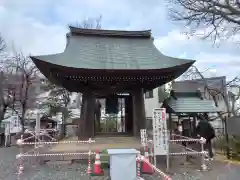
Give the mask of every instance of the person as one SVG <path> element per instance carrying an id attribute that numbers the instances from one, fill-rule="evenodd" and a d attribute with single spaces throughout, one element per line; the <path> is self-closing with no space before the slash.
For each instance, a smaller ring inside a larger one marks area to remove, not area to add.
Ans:
<path id="1" fill-rule="evenodd" d="M 208 157 L 210 157 L 206 160 L 213 160 L 213 156 L 214 156 L 212 148 L 212 139 L 215 138 L 215 131 L 214 129 L 207 119 L 203 118 L 199 121 L 199 122 L 196 129 L 196 132 L 199 137 L 202 137 L 206 139 L 205 147 L 205 150 L 209 151 L 208 152 Z"/>

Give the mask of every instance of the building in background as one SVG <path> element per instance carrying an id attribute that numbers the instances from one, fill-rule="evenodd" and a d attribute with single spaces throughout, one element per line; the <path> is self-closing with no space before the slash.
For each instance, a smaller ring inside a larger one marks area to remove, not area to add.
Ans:
<path id="1" fill-rule="evenodd" d="M 231 110 L 235 111 L 235 114 L 233 114 L 239 116 L 240 114 L 240 87 L 238 85 L 234 85 L 232 86 L 227 88 L 228 92 L 228 99 Z"/>
<path id="2" fill-rule="evenodd" d="M 177 92 L 183 93 L 188 92 L 196 92 L 197 90 L 201 92 L 202 96 L 207 100 L 212 100 L 213 105 L 214 103 L 212 97 L 205 88 L 205 81 L 201 79 L 197 79 L 193 80 L 175 81 L 164 85 L 164 86 L 157 88 L 152 91 L 148 92 L 145 93 L 145 106 L 146 114 L 147 118 L 151 118 L 153 109 L 157 108 L 162 106 L 163 99 L 167 97 L 167 95 L 171 89 Z M 228 98 L 227 90 L 226 85 L 226 79 L 225 75 L 220 77 L 216 77 L 208 78 L 205 79 L 209 87 L 213 90 L 215 90 L 212 92 L 219 92 L 216 96 L 217 103 L 217 107 L 222 111 L 220 112 L 226 112 L 227 110 L 227 105 L 224 100 L 223 97 Z M 220 119 L 216 113 L 209 113 L 210 118 L 215 118 L 215 120 L 211 122 L 215 128 L 217 128 L 222 129 L 223 127 L 221 119 Z M 240 102 L 239 100 L 235 103 L 239 106 Z M 166 94 L 165 91 L 169 91 Z"/>
<path id="3" fill-rule="evenodd" d="M 161 107 L 164 100 L 168 95 L 169 93 L 169 89 L 171 86 L 171 82 L 164 85 L 154 89 L 150 91 L 145 92 L 144 96 L 144 100 L 146 116 L 147 118 L 151 118 L 152 116 L 153 109 Z"/>

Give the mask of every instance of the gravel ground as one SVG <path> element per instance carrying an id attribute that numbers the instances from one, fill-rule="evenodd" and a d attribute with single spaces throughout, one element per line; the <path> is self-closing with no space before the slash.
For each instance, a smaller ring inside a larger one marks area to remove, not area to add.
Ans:
<path id="1" fill-rule="evenodd" d="M 83 164 L 61 165 L 46 165 L 48 164 L 42 165 L 34 165 L 33 162 L 25 162 L 25 171 L 23 175 L 18 179 L 23 180 L 82 180 L 89 179 L 89 176 L 86 175 L 86 171 L 87 165 Z M 0 148 L 0 158 L 1 162 L 0 167 L 0 180 L 17 180 L 18 178 L 16 174 L 17 168 L 17 162 L 15 159 L 15 157 L 18 152 L 17 148 L 13 147 L 9 148 Z M 93 177 L 91 179 L 101 179 L 103 180 L 107 178 L 105 177 Z"/>
<path id="2" fill-rule="evenodd" d="M 104 180 L 108 179 L 107 172 L 105 171 L 106 176 L 102 177 L 93 177 L 89 178 L 86 174 L 87 164 L 76 164 L 68 165 L 64 164 L 60 165 L 34 165 L 31 161 L 31 164 L 25 166 L 25 170 L 24 175 L 21 176 L 20 180 L 85 180 L 89 179 L 98 180 Z M 198 172 L 194 166 L 190 167 L 180 166 L 172 168 L 170 173 L 173 180 L 239 180 L 240 174 L 240 166 L 234 165 L 227 165 L 226 163 L 222 163 L 215 161 L 208 165 L 212 169 L 208 172 Z M 17 180 L 16 172 L 16 168 L 17 164 L 15 158 L 15 157 L 18 152 L 17 148 L 13 147 L 8 148 L 0 148 L 0 180 Z M 153 179 L 163 180 L 163 178 L 159 177 L 158 174 L 148 176 L 150 175 L 144 175 L 144 180 L 155 180 Z"/>

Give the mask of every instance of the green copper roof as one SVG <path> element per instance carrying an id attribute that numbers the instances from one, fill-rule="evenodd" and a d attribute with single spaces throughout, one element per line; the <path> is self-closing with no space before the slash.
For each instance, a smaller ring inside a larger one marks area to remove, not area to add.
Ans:
<path id="1" fill-rule="evenodd" d="M 185 95 L 177 96 L 176 95 L 176 99 L 172 97 L 170 97 L 165 101 L 164 106 L 165 106 L 169 107 L 171 112 L 176 113 L 204 113 L 204 112 L 208 113 L 212 112 L 212 113 L 216 112 L 220 112 L 221 110 L 213 104 L 213 101 L 204 99 L 199 97 L 196 93 L 187 93 L 186 91 Z"/>
<path id="2" fill-rule="evenodd" d="M 150 31 L 120 31 L 98 30 L 91 30 L 75 28 L 70 28 L 71 32 L 67 36 L 67 43 L 65 51 L 62 53 L 53 55 L 33 56 L 32 58 L 34 61 L 39 60 L 58 65 L 63 66 L 75 68 L 94 69 L 115 69 L 113 70 L 122 69 L 126 70 L 137 69 L 159 69 L 168 68 L 185 64 L 189 64 L 194 63 L 194 61 L 170 57 L 164 55 L 154 46 Z"/>

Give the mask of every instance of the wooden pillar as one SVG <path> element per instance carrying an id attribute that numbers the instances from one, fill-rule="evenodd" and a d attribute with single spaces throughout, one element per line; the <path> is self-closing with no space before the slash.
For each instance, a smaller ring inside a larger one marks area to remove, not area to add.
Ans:
<path id="1" fill-rule="evenodd" d="M 193 136 L 196 137 L 197 136 L 196 129 L 196 115 L 194 115 L 193 118 Z"/>
<path id="2" fill-rule="evenodd" d="M 77 132 L 78 140 L 81 140 L 84 136 L 84 124 L 85 124 L 84 120 L 84 116 L 86 109 L 85 109 L 86 93 L 83 92 L 82 97 L 81 107 L 80 112 L 80 119 L 78 121 L 78 125 Z"/>
<path id="3" fill-rule="evenodd" d="M 95 116 L 94 118 L 95 102 L 95 98 L 91 92 L 84 92 L 83 94 L 81 111 L 81 115 L 80 120 L 78 123 L 78 131 L 77 136 L 78 134 L 78 139 L 87 139 L 94 136 L 94 122 Z"/>
<path id="4" fill-rule="evenodd" d="M 132 92 L 133 110 L 133 135 L 138 137 L 139 135 L 140 137 L 140 129 L 145 129 L 146 127 L 145 107 L 144 104 L 144 96 L 143 89 L 137 89 Z"/>
<path id="5" fill-rule="evenodd" d="M 132 100 L 132 96 L 130 95 L 126 97 L 125 98 L 125 120 L 126 128 L 126 132 L 129 133 L 133 134 L 133 111 Z"/>
<path id="6" fill-rule="evenodd" d="M 87 138 L 92 137 L 93 137 L 95 133 L 94 132 L 94 128 L 95 112 L 95 104 L 96 100 L 92 93 L 88 93 L 87 99 L 86 112 L 85 116 L 86 122 L 85 126 L 86 130 L 86 134 Z"/>
<path id="7" fill-rule="evenodd" d="M 95 131 L 100 132 L 101 128 L 100 126 L 101 114 L 101 105 L 99 100 L 96 100 L 95 105 L 95 113 L 94 128 L 94 133 L 95 133 L 97 132 Z"/>

